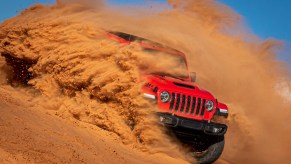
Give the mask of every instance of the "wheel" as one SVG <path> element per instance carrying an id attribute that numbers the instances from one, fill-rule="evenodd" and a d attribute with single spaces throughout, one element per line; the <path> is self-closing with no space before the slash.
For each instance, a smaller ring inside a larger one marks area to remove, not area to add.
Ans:
<path id="1" fill-rule="evenodd" d="M 209 147 L 201 149 L 201 145 L 200 148 L 200 149 L 195 148 L 195 145 L 193 148 L 193 152 L 191 152 L 192 156 L 196 158 L 198 162 L 198 163 L 203 164 L 209 164 L 214 162 L 219 158 L 223 151 L 225 142 L 223 137 L 218 139 L 209 146 Z M 203 145 L 202 147 L 204 147 Z"/>

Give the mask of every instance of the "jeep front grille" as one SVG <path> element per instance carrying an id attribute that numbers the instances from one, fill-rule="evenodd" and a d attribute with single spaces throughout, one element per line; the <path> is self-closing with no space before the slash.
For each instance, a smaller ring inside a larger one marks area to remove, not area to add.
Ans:
<path id="1" fill-rule="evenodd" d="M 177 93 L 173 93 L 175 92 L 171 93 L 171 98 L 169 110 L 173 112 L 188 114 L 188 115 L 200 117 L 204 116 L 205 108 L 205 106 L 204 105 L 206 100 L 204 99 L 193 96 Z"/>

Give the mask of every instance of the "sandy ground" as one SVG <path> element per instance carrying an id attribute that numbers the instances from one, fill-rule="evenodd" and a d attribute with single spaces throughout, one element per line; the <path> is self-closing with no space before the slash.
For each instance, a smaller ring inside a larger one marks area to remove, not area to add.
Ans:
<path id="1" fill-rule="evenodd" d="M 114 134 L 90 124 L 74 121 L 66 120 L 54 115 L 50 112 L 31 107 L 26 100 L 14 98 L 20 95 L 13 92 L 15 91 L 0 88 L 0 129 L 0 163 L 188 163 L 180 159 L 175 159 L 164 154 L 156 154 L 152 155 L 138 150 L 130 146 L 123 145 L 119 137 Z"/>

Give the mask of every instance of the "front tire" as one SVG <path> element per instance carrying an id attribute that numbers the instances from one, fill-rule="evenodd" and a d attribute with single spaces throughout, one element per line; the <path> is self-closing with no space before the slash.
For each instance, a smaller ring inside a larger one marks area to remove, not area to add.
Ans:
<path id="1" fill-rule="evenodd" d="M 209 164 L 214 162 L 219 158 L 223 151 L 225 142 L 224 139 L 224 138 L 218 140 L 211 145 L 205 150 L 201 152 L 197 151 L 192 152 L 192 156 L 193 156 L 197 159 L 198 163 L 203 164 Z"/>

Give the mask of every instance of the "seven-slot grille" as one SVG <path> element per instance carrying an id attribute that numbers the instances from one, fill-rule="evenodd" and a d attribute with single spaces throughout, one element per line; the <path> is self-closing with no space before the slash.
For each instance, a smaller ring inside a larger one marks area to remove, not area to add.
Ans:
<path id="1" fill-rule="evenodd" d="M 183 113 L 194 116 L 200 117 L 204 116 L 205 109 L 205 105 L 206 99 L 199 98 L 197 97 L 173 92 L 172 94 L 171 92 L 171 98 L 169 110 L 173 112 Z"/>

